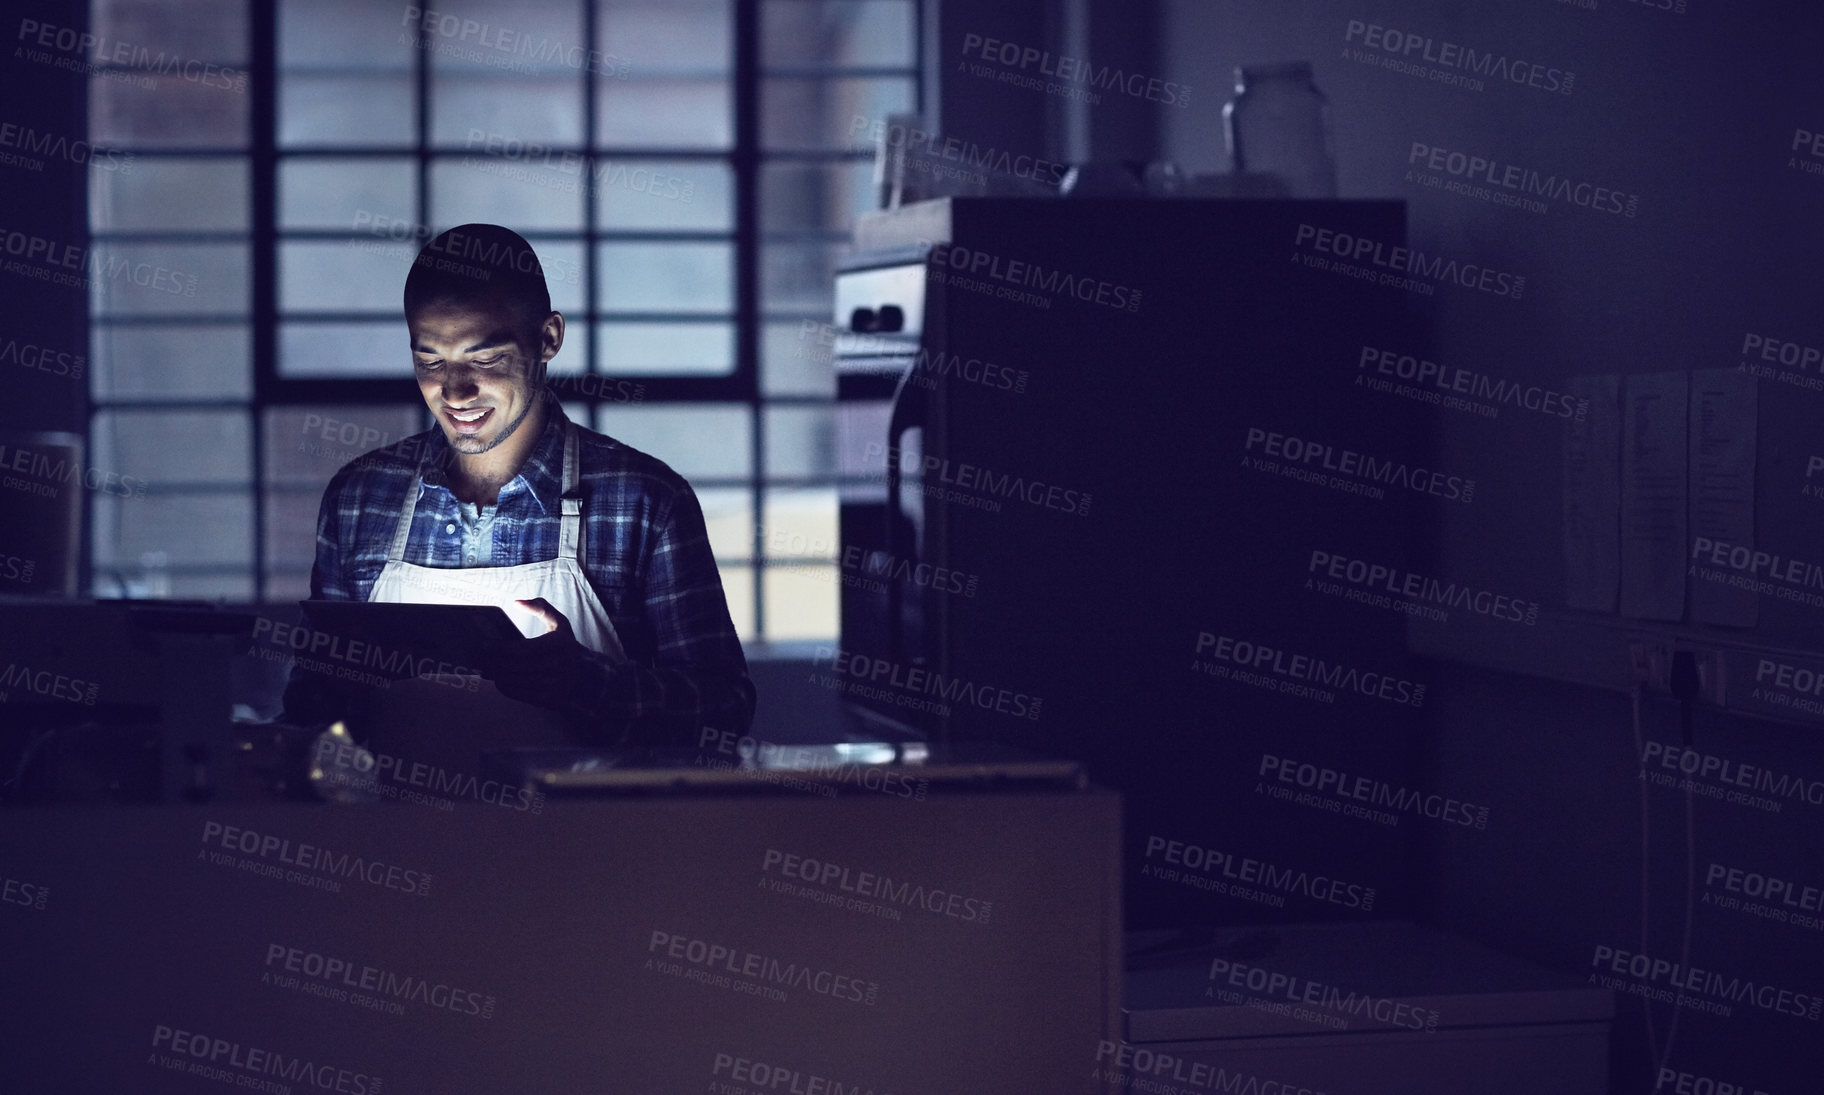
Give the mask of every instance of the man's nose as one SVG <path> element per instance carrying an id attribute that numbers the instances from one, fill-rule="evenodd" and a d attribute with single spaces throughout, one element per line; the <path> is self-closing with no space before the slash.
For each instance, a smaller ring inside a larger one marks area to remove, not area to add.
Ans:
<path id="1" fill-rule="evenodd" d="M 445 402 L 458 403 L 479 393 L 479 387 L 472 369 L 465 366 L 445 366 L 441 393 Z"/>

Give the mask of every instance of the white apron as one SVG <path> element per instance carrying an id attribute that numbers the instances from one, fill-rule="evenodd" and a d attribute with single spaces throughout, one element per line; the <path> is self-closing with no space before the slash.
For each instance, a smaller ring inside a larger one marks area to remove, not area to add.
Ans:
<path id="1" fill-rule="evenodd" d="M 413 477 L 386 562 L 369 594 L 369 602 L 501 605 L 528 638 L 545 633 L 545 623 L 511 602 L 517 599 L 543 598 L 569 621 L 577 641 L 618 663 L 627 660 L 609 615 L 585 577 L 580 564 L 581 512 L 578 442 L 575 423 L 567 423 L 564 445 L 560 540 L 556 559 L 501 567 L 439 568 L 406 563 L 404 557 L 422 481 L 421 471 Z M 443 766 L 464 773 L 476 771 L 481 751 L 506 747 L 586 744 L 567 720 L 557 711 L 515 701 L 499 693 L 490 680 L 444 675 L 434 679 L 401 679 L 374 693 L 368 721 L 369 748 L 376 753 Z"/>

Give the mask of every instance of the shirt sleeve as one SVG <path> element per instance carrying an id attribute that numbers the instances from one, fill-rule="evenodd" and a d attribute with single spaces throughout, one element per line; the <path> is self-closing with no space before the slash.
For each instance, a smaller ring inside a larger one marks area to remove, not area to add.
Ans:
<path id="1" fill-rule="evenodd" d="M 651 663 L 611 663 L 604 654 L 585 649 L 592 666 L 571 697 L 571 711 L 592 726 L 622 725 L 629 745 L 693 745 L 704 727 L 744 734 L 751 725 L 756 697 L 740 643 L 735 633 L 697 499 L 687 484 L 681 484 L 655 512 L 644 565 L 643 610 L 654 634 L 655 648 Z"/>
<path id="2" fill-rule="evenodd" d="M 343 570 L 344 552 L 340 526 L 343 495 L 346 491 L 347 469 L 342 469 L 328 484 L 320 504 L 316 527 L 315 555 L 310 582 L 311 599 L 356 600 L 356 589 Z"/>

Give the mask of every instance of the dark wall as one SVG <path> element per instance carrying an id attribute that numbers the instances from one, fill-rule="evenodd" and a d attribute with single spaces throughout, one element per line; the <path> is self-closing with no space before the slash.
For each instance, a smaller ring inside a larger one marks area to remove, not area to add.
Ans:
<path id="1" fill-rule="evenodd" d="M 87 292 L 22 272 L 11 265 L 16 262 L 40 273 L 82 275 L 81 264 L 87 248 L 87 168 L 82 152 L 67 151 L 87 136 L 85 81 L 48 65 L 15 58 L 0 68 L 0 103 L 6 104 L 0 122 L 18 127 L 0 141 L 0 149 L 36 164 L 0 163 L 0 230 L 5 233 L 0 275 L 0 342 L 6 399 L 0 401 L 0 430 L 86 432 L 87 383 L 74 373 L 74 358 L 88 359 Z M 13 39 L 25 18 L 68 28 L 87 28 L 88 5 L 77 0 L 37 0 L 10 10 L 5 25 Z M 22 358 L 40 361 L 42 350 L 51 355 L 45 367 L 22 364 Z M 65 155 L 31 153 L 34 147 L 63 148 Z M 47 264 L 43 253 L 57 248 L 60 264 Z"/>
<path id="2" fill-rule="evenodd" d="M 1344 0 L 1243 3 L 1168 0 L 1160 7 L 1163 73 L 1198 89 L 1195 109 L 1163 112 L 1166 153 L 1194 171 L 1226 170 L 1220 107 L 1237 62 L 1309 59 L 1331 104 L 1342 197 L 1407 199 L 1413 245 L 1526 278 L 1519 298 L 1444 285 L 1426 300 L 1432 359 L 1525 384 L 1562 388 L 1572 376 L 1738 368 L 1748 333 L 1824 346 L 1815 263 L 1824 249 L 1824 171 L 1824 161 L 1792 150 L 1796 129 L 1824 129 L 1824 79 L 1815 56 L 1824 11 L 1792 4 L 1611 0 L 1488 4 L 1423 0 L 1362 4 Z M 1434 664 L 1425 728 L 1433 784 L 1491 809 L 1485 833 L 1430 832 L 1425 913 L 1438 923 L 1568 971 L 1592 974 L 1598 946 L 1680 961 L 1687 916 L 1685 796 L 1644 778 L 1626 693 L 1557 683 L 1519 672 L 1518 658 L 1508 671 L 1473 670 L 1449 660 Z M 1716 903 L 1740 895 L 1709 878 L 1713 864 L 1814 886 L 1824 815 L 1815 799 L 1824 757 L 1815 729 L 1700 710 L 1691 727 L 1691 746 L 1716 762 L 1764 768 L 1792 789 L 1776 810 L 1695 795 L 1688 966 L 1817 998 L 1824 990 L 1824 938 L 1817 930 Z M 1559 609 L 1564 605 L 1560 424 L 1505 406 L 1494 419 L 1439 410 L 1432 415 L 1437 461 L 1478 477 L 1477 504 L 1436 512 L 1426 531 L 1434 550 L 1422 565 Z M 1659 1067 L 1779 1093 L 1816 1087 L 1815 1020 L 1738 1002 L 1729 1018 L 1685 1008 L 1668 1050 L 1672 1005 L 1651 1005 L 1652 1046 L 1641 1000 L 1620 996 L 1615 1090 L 1651 1090 Z M 1801 494 L 1799 461 L 1820 448 L 1815 424 L 1824 396 L 1794 382 L 1761 381 L 1755 508 L 1761 546 L 1816 556 L 1822 510 Z M 1491 81 L 1477 92 L 1360 61 L 1365 31 L 1350 24 L 1376 25 L 1574 73 L 1569 94 Z M 1602 186 L 1634 199 L 1632 216 L 1553 199 L 1541 213 L 1425 185 L 1416 143 Z M 1715 636 L 1824 650 L 1824 616 L 1766 599 L 1757 627 Z M 1652 759 L 1684 744 L 1675 703 L 1648 700 L 1641 729 Z M 1642 795 L 1651 807 L 1647 929 L 1641 912 Z M 1620 661 L 1624 651 L 1591 649 L 1588 656 Z M 1500 649 L 1477 651 L 1501 666 Z"/>

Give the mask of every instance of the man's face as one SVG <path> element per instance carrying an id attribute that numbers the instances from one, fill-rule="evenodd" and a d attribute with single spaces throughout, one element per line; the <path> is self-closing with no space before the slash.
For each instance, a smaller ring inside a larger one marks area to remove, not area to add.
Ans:
<path id="1" fill-rule="evenodd" d="M 483 454 L 509 440 L 536 405 L 543 387 L 546 364 L 562 344 L 562 317 L 553 312 L 538 330 L 528 331 L 527 318 L 493 295 L 466 302 L 430 302 L 407 317 L 417 379 L 422 395 L 454 450 L 464 454 Z"/>

